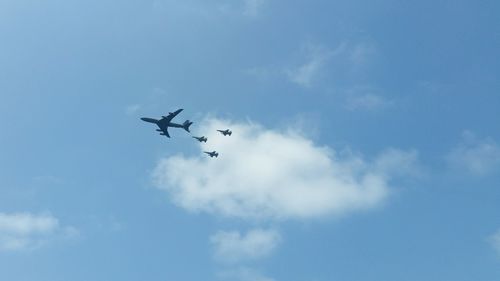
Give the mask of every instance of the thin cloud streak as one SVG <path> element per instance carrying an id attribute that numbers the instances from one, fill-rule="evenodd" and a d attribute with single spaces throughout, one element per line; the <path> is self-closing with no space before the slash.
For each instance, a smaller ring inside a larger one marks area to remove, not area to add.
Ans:
<path id="1" fill-rule="evenodd" d="M 466 171 L 470 174 L 478 176 L 484 176 L 488 174 L 500 171 L 500 148 L 494 140 L 490 138 L 479 139 L 473 132 L 465 130 L 462 134 L 461 142 L 450 151 L 446 158 L 449 164 L 452 169 Z"/>
<path id="2" fill-rule="evenodd" d="M 391 106 L 394 104 L 392 101 L 388 100 L 381 96 L 369 93 L 358 96 L 352 96 L 348 97 L 345 106 L 348 109 L 352 111 L 363 110 L 367 110 L 371 111 L 380 110 Z"/>
<path id="3" fill-rule="evenodd" d="M 9 214 L 5 213 L 0 213 L 0 251 L 9 251 L 28 250 L 38 248 L 54 237 L 59 235 L 68 236 L 72 236 L 77 235 L 78 231 L 72 227 L 65 227 L 61 226 L 58 219 L 49 214 L 42 214 L 38 215 L 29 213 L 13 213 Z"/>
<path id="4" fill-rule="evenodd" d="M 220 231 L 211 236 L 210 241 L 215 249 L 215 258 L 219 261 L 232 263 L 247 260 L 253 260 L 262 258 L 270 255 L 281 241 L 281 235 L 276 230 L 270 229 L 253 229 L 244 234 L 237 231 Z"/>
<path id="5" fill-rule="evenodd" d="M 221 272 L 218 274 L 221 279 L 226 280 L 252 281 L 276 281 L 276 280 L 270 277 L 265 276 L 256 270 L 251 268 L 245 267 L 238 267 L 238 268 Z"/>
<path id="6" fill-rule="evenodd" d="M 491 235 L 489 239 L 492 246 L 499 256 L 500 258 L 500 229 L 498 229 L 496 233 L 492 235 Z"/>
<path id="7" fill-rule="evenodd" d="M 331 50 L 323 46 L 310 44 L 307 44 L 304 50 L 307 58 L 306 62 L 298 66 L 286 69 L 285 68 L 285 73 L 290 81 L 304 87 L 311 87 L 312 83 L 316 80 L 318 75 L 332 57 L 344 51 L 346 44 L 342 42 L 335 50 Z"/>
<path id="8" fill-rule="evenodd" d="M 244 9 L 243 14 L 251 17 L 255 17 L 258 16 L 259 13 L 263 6 L 267 0 L 244 0 Z"/>

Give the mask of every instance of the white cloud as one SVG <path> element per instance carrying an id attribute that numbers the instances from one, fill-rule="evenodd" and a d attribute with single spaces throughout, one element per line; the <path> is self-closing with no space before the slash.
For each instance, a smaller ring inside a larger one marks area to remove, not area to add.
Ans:
<path id="1" fill-rule="evenodd" d="M 215 248 L 215 256 L 217 260 L 225 262 L 234 262 L 262 258 L 272 253 L 281 240 L 280 234 L 276 230 L 252 229 L 244 235 L 237 231 L 220 231 L 213 235 L 210 239 L 211 242 Z"/>
<path id="2" fill-rule="evenodd" d="M 491 236 L 490 239 L 491 244 L 493 247 L 497 252 L 500 256 L 500 228 L 496 233 Z"/>
<path id="3" fill-rule="evenodd" d="M 301 86 L 306 87 L 310 87 L 320 72 L 325 66 L 330 59 L 335 55 L 340 53 L 346 48 L 345 44 L 340 44 L 338 48 L 334 50 L 331 50 L 325 47 L 317 45 L 309 44 L 305 46 L 304 50 L 306 54 L 306 62 L 296 67 L 290 68 L 285 70 L 286 74 L 291 81 Z"/>
<path id="4" fill-rule="evenodd" d="M 36 215 L 28 213 L 11 213 L 13 214 L 0 213 L 0 251 L 32 249 L 36 248 L 42 245 L 55 235 L 73 235 L 77 233 L 76 229 L 69 227 L 62 227 L 59 223 L 58 219 L 48 214 Z"/>
<path id="5" fill-rule="evenodd" d="M 254 269 L 249 268 L 245 267 L 239 267 L 239 268 L 231 270 L 224 271 L 219 274 L 219 276 L 223 279 L 235 280 L 244 281 L 275 281 L 275 279 L 265 276 L 264 276 L 260 273 Z"/>
<path id="6" fill-rule="evenodd" d="M 477 175 L 484 175 L 499 170 L 500 166 L 500 147 L 491 138 L 479 139 L 475 136 L 475 134 L 469 131 L 464 131 L 462 134 L 462 141 L 448 154 L 447 159 L 450 165 L 454 168 L 467 171 L 472 174 Z"/>
<path id="7" fill-rule="evenodd" d="M 411 166 L 416 157 L 413 152 L 391 150 L 388 155 L 383 153 L 374 163 L 369 163 L 359 156 L 338 154 L 329 147 L 315 145 L 312 141 L 291 130 L 284 132 L 266 129 L 256 124 L 248 122 L 240 123 L 217 119 L 206 119 L 200 126 L 199 134 L 206 134 L 209 142 L 200 144 L 200 150 L 216 150 L 220 152 L 219 158 L 209 158 L 202 155 L 191 157 L 177 155 L 163 159 L 158 164 L 153 173 L 153 177 L 157 187 L 168 192 L 175 204 L 190 211 L 203 212 L 230 217 L 258 219 L 301 219 L 318 217 L 328 215 L 340 215 L 353 211 L 372 208 L 384 201 L 390 190 L 389 181 L 395 174 L 391 167 L 399 167 L 398 162 L 403 160 L 405 166 Z M 231 137 L 222 137 L 215 129 L 230 128 L 234 131 Z"/>

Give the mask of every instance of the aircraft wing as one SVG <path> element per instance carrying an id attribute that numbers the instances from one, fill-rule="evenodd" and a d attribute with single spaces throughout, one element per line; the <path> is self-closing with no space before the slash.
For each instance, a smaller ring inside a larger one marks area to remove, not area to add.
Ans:
<path id="1" fill-rule="evenodd" d="M 182 110 L 183 112 L 183 109 L 179 109 L 174 112 L 170 112 L 169 115 L 163 118 L 167 123 L 170 123 L 172 119 L 178 115 Z"/>

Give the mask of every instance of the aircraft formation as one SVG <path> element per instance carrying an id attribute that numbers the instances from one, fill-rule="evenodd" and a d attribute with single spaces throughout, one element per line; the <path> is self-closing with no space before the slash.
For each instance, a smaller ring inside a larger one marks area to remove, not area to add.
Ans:
<path id="1" fill-rule="evenodd" d="M 179 109 L 170 113 L 166 116 L 164 116 L 160 119 L 149 118 L 147 117 L 140 118 L 141 120 L 146 122 L 155 124 L 160 128 L 155 130 L 161 133 L 159 134 L 170 138 L 169 131 L 168 133 L 168 128 L 182 128 L 186 131 L 190 133 L 190 126 L 194 123 L 187 119 L 184 123 L 180 124 L 172 122 L 172 119 L 176 117 L 184 109 Z M 215 150 L 211 152 L 205 151 L 203 152 L 212 158 L 218 157 L 219 153 Z M 224 136 L 231 136 L 232 131 L 228 129 L 223 130 L 216 130 Z M 193 138 L 200 142 L 204 142 L 206 143 L 208 139 L 204 136 L 199 137 L 193 136 Z"/>

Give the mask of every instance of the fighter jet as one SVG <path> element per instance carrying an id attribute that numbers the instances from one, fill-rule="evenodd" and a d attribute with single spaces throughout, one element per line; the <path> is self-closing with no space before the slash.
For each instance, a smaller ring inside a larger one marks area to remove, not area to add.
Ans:
<path id="1" fill-rule="evenodd" d="M 159 120 L 151 118 L 141 118 L 143 121 L 156 124 L 156 125 L 160 128 L 155 130 L 161 133 L 160 134 L 160 135 L 164 135 L 169 138 L 170 138 L 170 136 L 168 132 L 168 127 L 181 128 L 182 128 L 188 132 L 190 132 L 189 129 L 190 125 L 194 122 L 187 120 L 182 124 L 179 124 L 171 122 L 172 119 L 180 113 L 183 109 L 179 109 L 174 112 L 169 112 L 168 116 L 164 116 Z"/>
<path id="2" fill-rule="evenodd" d="M 228 129 L 225 130 L 216 130 L 218 131 L 224 135 L 225 136 L 229 135 L 230 137 L 232 133 L 233 132 Z"/>
<path id="3" fill-rule="evenodd" d="M 205 142 L 206 143 L 207 142 L 207 138 L 204 136 L 200 137 L 196 137 L 194 136 L 192 137 L 196 139 L 200 142 Z"/>
<path id="4" fill-rule="evenodd" d="M 207 151 L 203 152 L 207 154 L 212 158 L 212 157 L 216 157 L 217 158 L 219 154 L 215 151 L 209 152 L 205 152 Z"/>

